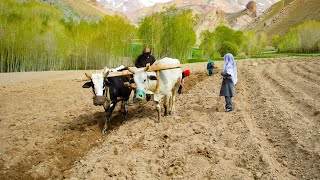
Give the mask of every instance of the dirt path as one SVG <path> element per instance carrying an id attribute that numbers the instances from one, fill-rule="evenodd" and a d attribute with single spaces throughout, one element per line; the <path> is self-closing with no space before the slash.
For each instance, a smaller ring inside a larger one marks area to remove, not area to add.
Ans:
<path id="1" fill-rule="evenodd" d="M 71 179 L 169 179 L 173 178 L 184 179 L 254 179 L 320 179 L 320 136 L 319 132 L 320 122 L 320 73 L 319 58 L 299 58 L 265 59 L 261 60 L 251 59 L 237 62 L 239 82 L 236 87 L 235 110 L 230 113 L 224 113 L 224 98 L 219 96 L 221 80 L 218 74 L 208 78 L 205 71 L 205 63 L 183 65 L 194 73 L 186 80 L 187 84 L 183 94 L 177 97 L 176 116 L 163 117 L 163 123 L 155 124 L 156 113 L 152 102 L 145 103 L 142 107 L 130 107 L 128 120 L 124 122 L 120 113 L 115 110 L 109 133 L 103 137 L 100 133 L 105 115 L 101 107 L 93 107 L 91 97 L 91 90 L 81 88 L 82 83 L 74 81 L 83 71 L 22 74 L 0 74 L 0 140 L 1 144 L 0 155 L 0 179 L 60 179 L 64 178 Z M 224 65 L 220 62 L 216 62 L 219 69 Z"/>

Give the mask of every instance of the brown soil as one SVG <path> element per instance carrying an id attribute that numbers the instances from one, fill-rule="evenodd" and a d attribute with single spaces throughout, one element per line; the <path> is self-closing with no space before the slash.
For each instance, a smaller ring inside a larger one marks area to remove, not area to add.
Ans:
<path id="1" fill-rule="evenodd" d="M 258 60 L 254 59 L 238 61 L 238 83 L 235 90 L 235 109 L 230 113 L 224 113 L 224 98 L 219 96 L 221 80 L 220 70 L 223 66 L 222 62 L 215 62 L 218 67 L 214 76 L 206 76 L 206 63 L 188 64 L 183 67 L 192 70 L 192 75 L 185 80 L 185 89 L 177 98 L 175 116 L 162 117 L 162 123 L 155 125 L 156 113 L 153 102 L 148 102 L 140 106 L 130 106 L 128 119 L 124 120 L 118 108 L 114 111 L 109 133 L 103 136 L 101 130 L 106 116 L 102 107 L 95 107 L 92 103 L 92 93 L 90 89 L 82 89 L 82 83 L 74 80 L 82 75 L 85 71 L 17 73 L 0 74 L 0 179 L 125 179 L 207 179 L 320 179 L 320 58 L 299 58 L 268 59 Z"/>

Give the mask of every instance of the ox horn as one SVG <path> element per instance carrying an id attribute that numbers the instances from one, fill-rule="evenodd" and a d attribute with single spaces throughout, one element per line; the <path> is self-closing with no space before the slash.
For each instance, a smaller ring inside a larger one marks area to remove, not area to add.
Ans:
<path id="1" fill-rule="evenodd" d="M 150 66 L 150 63 L 148 63 L 147 65 L 146 63 L 145 71 L 149 71 L 148 70 Z"/>
<path id="2" fill-rule="evenodd" d="M 128 71 L 132 73 L 133 74 L 135 74 L 135 70 L 130 68 L 131 67 L 128 67 Z"/>
<path id="3" fill-rule="evenodd" d="M 90 78 L 85 75 L 86 76 L 82 76 L 76 79 L 75 80 L 79 82 L 86 81 L 90 80 L 92 78 Z"/>
<path id="4" fill-rule="evenodd" d="M 108 72 L 104 72 L 104 78 L 107 78 L 108 74 L 109 76 L 110 71 L 106 71 Z"/>
<path id="5" fill-rule="evenodd" d="M 104 68 L 104 73 L 106 73 L 110 70 L 109 69 L 106 65 Z"/>
<path id="6" fill-rule="evenodd" d="M 84 74 L 87 76 L 90 80 L 92 76 L 92 74 L 88 73 L 87 73 Z"/>

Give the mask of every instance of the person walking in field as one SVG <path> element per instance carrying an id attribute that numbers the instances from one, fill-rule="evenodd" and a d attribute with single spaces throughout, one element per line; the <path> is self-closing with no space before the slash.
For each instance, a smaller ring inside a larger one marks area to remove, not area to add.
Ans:
<path id="1" fill-rule="evenodd" d="M 234 96 L 234 92 L 233 91 L 234 87 L 237 83 L 237 69 L 236 64 L 234 58 L 232 54 L 229 53 L 224 56 L 224 68 L 221 74 L 223 78 L 223 79 L 220 91 L 220 96 L 225 96 L 225 100 L 226 104 L 225 108 L 225 112 L 229 112 L 233 110 L 233 108 L 232 97 Z"/>

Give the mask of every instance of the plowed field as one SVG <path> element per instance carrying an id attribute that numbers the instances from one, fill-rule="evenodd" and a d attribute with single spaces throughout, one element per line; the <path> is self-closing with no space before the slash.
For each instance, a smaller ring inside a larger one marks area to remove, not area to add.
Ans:
<path id="1" fill-rule="evenodd" d="M 223 62 L 216 62 L 218 69 L 214 76 L 206 76 L 206 63 L 186 64 L 183 68 L 190 68 L 193 74 L 186 79 L 186 86 L 183 93 L 177 96 L 175 116 L 162 117 L 162 123 L 155 124 L 156 113 L 153 102 L 146 102 L 141 105 L 130 106 L 128 119 L 124 121 L 119 109 L 119 104 L 113 115 L 108 134 L 102 135 L 101 130 L 106 116 L 102 107 L 93 107 L 91 90 L 82 88 L 82 83 L 74 80 L 83 75 L 84 71 L 52 72 L 39 72 L 0 74 L 0 179 L 167 179 L 313 179 L 320 179 L 320 58 L 291 57 L 276 59 L 254 59 L 237 61 L 239 81 L 235 89 L 234 111 L 228 113 L 224 112 L 224 98 L 219 96 L 221 81 L 220 72 L 223 66 Z"/>

